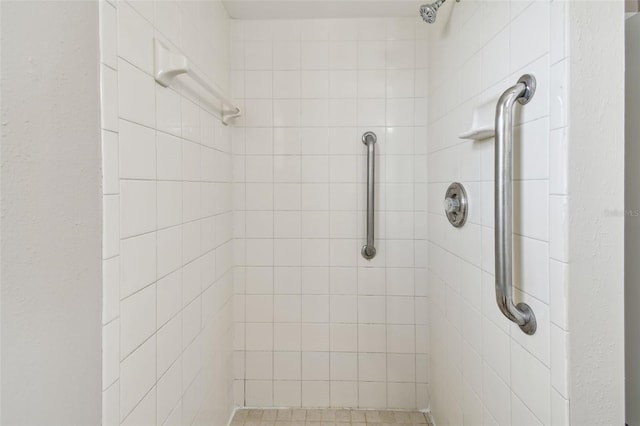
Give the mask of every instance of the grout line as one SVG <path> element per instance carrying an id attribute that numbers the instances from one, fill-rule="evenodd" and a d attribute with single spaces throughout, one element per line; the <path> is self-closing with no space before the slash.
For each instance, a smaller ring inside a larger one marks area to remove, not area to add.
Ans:
<path id="1" fill-rule="evenodd" d="M 155 285 L 155 303 L 156 309 L 154 309 L 154 335 L 156 336 L 155 343 L 155 365 L 155 377 L 154 388 L 155 386 L 157 389 L 158 379 L 159 381 L 157 364 L 158 352 L 158 341 L 157 334 L 159 329 L 158 324 L 157 310 L 158 304 L 158 294 L 157 287 L 159 272 L 158 252 L 159 242 L 158 222 L 159 208 L 158 199 L 159 197 L 157 173 L 158 157 L 158 147 L 157 136 L 155 133 L 154 136 L 155 166 L 155 215 L 154 219 L 155 223 L 155 243 L 156 251 L 155 256 L 156 260 L 155 281 L 152 285 Z M 158 104 L 156 93 L 156 90 L 153 91 L 154 101 L 154 109 L 155 127 L 158 128 L 158 120 L 157 116 Z M 156 396 L 155 401 L 155 412 L 157 417 L 158 409 L 158 399 Z M 118 126 L 119 130 L 121 129 L 120 123 Z"/>
<path id="2" fill-rule="evenodd" d="M 332 335 L 331 330 L 331 301 L 332 291 L 331 286 L 332 282 L 331 277 L 331 266 L 328 266 L 328 305 L 329 313 L 328 311 L 329 345 L 329 368 L 327 380 L 328 380 L 329 392 L 329 406 L 331 406 L 331 349 L 331 339 Z M 330 193 L 331 171 L 331 162 L 330 157 L 327 156 L 327 183 L 329 195 L 328 206 L 329 213 L 327 214 L 328 218 L 328 236 L 330 237 L 332 228 L 331 225 L 331 208 L 332 206 Z M 331 243 L 332 239 L 329 237 L 328 254 L 329 265 L 331 265 L 332 248 Z M 329 133 L 327 127 L 327 155 L 329 151 Z M 330 107 L 328 102 L 327 105 L 327 117 L 330 117 Z M 327 87 L 328 91 L 327 96 L 329 96 L 330 90 L 330 81 Z M 327 78 L 329 78 L 329 74 L 327 71 Z"/>
<path id="3" fill-rule="evenodd" d="M 275 234 L 275 170 L 276 166 L 272 159 L 271 166 L 271 202 L 272 206 L 271 213 L 272 227 L 271 225 L 272 244 L 272 262 L 274 266 L 271 270 L 272 274 L 271 286 L 272 322 L 271 326 L 272 332 L 272 339 L 271 358 L 272 356 L 271 371 L 272 406 L 275 402 L 275 318 L 275 255 L 275 238 L 272 238 Z M 271 122 L 275 125 L 275 107 L 273 99 L 274 77 L 273 71 L 271 71 L 271 93 L 272 97 L 271 102 Z M 271 127 L 271 148 L 272 158 L 275 151 L 275 127 Z M 273 67 L 274 55 L 273 43 L 271 43 L 271 62 Z"/>
<path id="4" fill-rule="evenodd" d="M 300 268 L 299 270 L 300 278 L 300 361 L 299 378 L 300 376 L 300 407 L 304 406 L 303 399 L 303 359 L 303 314 L 304 316 L 303 301 L 302 274 L 302 256 L 300 253 Z M 300 125 L 299 129 L 301 128 L 302 104 L 300 100 L 302 96 L 302 68 L 301 64 L 302 56 L 302 43 L 300 43 L 298 53 L 299 51 L 298 74 L 299 74 L 297 98 L 299 107 L 298 112 L 298 121 Z M 300 179 L 302 182 L 303 162 L 303 147 L 302 134 L 301 130 L 298 130 L 297 134 L 298 140 L 298 147 L 300 170 Z M 297 237 L 301 242 L 302 246 L 302 207 L 303 187 L 300 183 L 300 206 L 299 223 Z M 301 35 L 299 32 L 299 39 Z"/>
<path id="5" fill-rule="evenodd" d="M 388 252 L 385 248 L 384 254 L 385 258 L 384 269 L 384 283 L 385 287 L 384 291 L 385 295 L 384 300 L 384 313 L 385 339 L 384 364 L 385 380 L 384 384 L 385 402 L 385 407 L 389 407 L 389 377 L 388 372 L 389 358 L 388 353 L 389 331 L 388 327 L 389 323 L 388 312 L 388 292 L 387 288 L 389 279 L 388 280 L 387 256 Z M 386 176 L 387 171 L 386 166 L 386 160 L 383 164 L 383 158 L 378 154 L 376 160 L 374 157 L 374 163 L 378 163 L 382 166 L 384 177 L 375 176 L 374 181 L 378 180 L 377 184 L 382 188 L 386 189 L 386 185 L 387 181 Z M 385 88 L 384 86 L 385 100 L 385 110 L 384 119 L 385 123 L 384 132 L 385 132 L 384 139 L 386 143 L 386 136 L 387 120 L 389 113 L 387 94 L 387 87 L 386 83 L 388 75 L 386 68 L 384 74 Z M 385 68 L 388 66 L 389 55 L 388 42 L 385 42 Z M 384 214 L 385 226 L 385 240 L 387 236 L 386 233 L 388 226 L 388 215 Z M 385 211 L 387 206 L 386 191 L 385 191 L 385 204 L 382 210 Z M 376 149 L 376 154 L 384 150 Z M 379 196 L 380 191 L 377 192 Z"/>
<path id="6" fill-rule="evenodd" d="M 245 214 L 244 221 L 243 246 L 244 283 L 243 288 L 243 314 L 244 318 L 243 327 L 243 369 L 242 373 L 243 393 L 243 397 L 244 405 L 247 405 L 247 355 L 247 318 L 246 314 L 247 286 L 246 274 L 247 256 L 246 252 L 247 246 L 247 229 L 246 212 Z M 247 208 L 246 159 L 247 140 L 246 129 L 247 118 L 246 115 L 246 101 L 243 97 L 243 103 L 245 111 L 245 116 L 242 121 L 243 125 L 243 148 L 242 152 L 243 160 L 243 183 L 244 207 Z M 246 66 L 246 44 L 243 37 L 242 45 L 243 55 L 243 68 Z M 242 76 L 243 82 L 243 90 L 244 96 L 246 99 L 246 73 L 243 69 Z"/>

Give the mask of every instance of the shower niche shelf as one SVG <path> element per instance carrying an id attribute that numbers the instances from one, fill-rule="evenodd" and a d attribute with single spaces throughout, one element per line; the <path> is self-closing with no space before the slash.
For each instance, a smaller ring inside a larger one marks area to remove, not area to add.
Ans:
<path id="1" fill-rule="evenodd" d="M 493 137 L 495 133 L 495 106 L 497 101 L 496 98 L 481 104 L 475 107 L 473 111 L 471 127 L 466 131 L 458 135 L 460 139 L 477 140 L 483 140 Z"/>

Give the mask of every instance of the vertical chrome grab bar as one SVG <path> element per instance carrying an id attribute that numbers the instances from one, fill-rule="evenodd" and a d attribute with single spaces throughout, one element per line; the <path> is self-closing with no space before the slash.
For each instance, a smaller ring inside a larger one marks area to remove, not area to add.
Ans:
<path id="1" fill-rule="evenodd" d="M 519 325 L 522 331 L 530 336 L 536 332 L 536 318 L 530 306 L 524 303 L 514 304 L 512 291 L 513 281 L 513 240 L 512 229 L 513 213 L 512 190 L 513 138 L 514 114 L 514 107 L 516 100 L 521 104 L 527 104 L 534 94 L 536 81 L 532 75 L 526 74 L 519 79 L 517 84 L 506 90 L 500 97 L 496 108 L 495 127 L 495 279 L 496 301 L 502 313 L 510 320 Z"/>
<path id="2" fill-rule="evenodd" d="M 362 256 L 368 260 L 372 259 L 376 254 L 376 250 L 374 246 L 374 205 L 375 197 L 374 193 L 375 185 L 375 144 L 377 140 L 377 136 L 372 132 L 367 132 L 363 134 L 362 139 L 363 144 L 367 146 L 367 203 L 366 226 L 366 230 L 367 234 L 366 239 L 366 244 L 362 247 L 361 252 Z"/>

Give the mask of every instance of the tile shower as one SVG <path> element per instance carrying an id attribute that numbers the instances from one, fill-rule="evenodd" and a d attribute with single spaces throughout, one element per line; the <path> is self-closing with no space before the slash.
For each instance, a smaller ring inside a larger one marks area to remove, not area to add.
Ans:
<path id="1" fill-rule="evenodd" d="M 566 226 L 557 219 L 566 217 L 565 2 L 461 1 L 449 18 L 448 31 L 423 23 L 419 18 L 278 20 L 232 20 L 219 2 L 100 2 L 104 215 L 103 424 L 227 424 L 235 407 L 307 409 L 318 408 L 430 410 L 437 424 L 568 424 L 569 394 L 567 382 Z M 540 87 L 535 99 L 518 118 L 515 196 L 522 206 L 515 216 L 516 257 L 526 260 L 516 274 L 516 286 L 538 314 L 539 331 L 532 339 L 520 334 L 498 311 L 493 300 L 492 141 L 470 142 L 457 137 L 470 126 L 472 107 L 497 96 L 524 72 L 535 73 Z M 227 128 L 221 123 L 216 110 L 185 81 L 164 89 L 153 78 L 153 37 L 186 55 L 241 106 L 244 115 Z M 360 139 L 367 130 L 377 134 L 376 257 L 370 262 L 359 256 L 365 233 L 365 148 Z M 447 224 L 441 207 L 444 191 L 452 180 L 465 183 L 472 203 L 468 223 L 458 230 Z M 256 413 L 240 411 L 233 424 L 247 423 Z M 266 410 L 268 423 L 291 413 Z M 532 385 L 523 381 L 522 372 L 536 376 Z"/>
<path id="2" fill-rule="evenodd" d="M 164 88 L 155 83 L 153 75 L 153 38 L 158 37 L 174 48 L 185 52 L 207 76 L 216 75 L 216 81 L 224 86 L 227 76 L 226 63 L 215 63 L 214 58 L 227 56 L 228 19 L 222 5 L 212 2 L 141 2 L 133 4 L 101 2 L 101 28 L 104 225 L 103 254 L 104 287 L 103 300 L 103 424 L 226 424 L 232 408 L 233 280 L 232 153 L 230 132 L 213 113 L 211 107 L 186 87 Z"/>
<path id="3" fill-rule="evenodd" d="M 236 403 L 257 406 L 411 408 L 427 406 L 426 191 L 426 65 L 426 32 L 416 19 L 345 20 L 239 21 L 232 24 L 232 96 L 242 102 L 247 116 L 233 129 L 236 262 L 235 322 Z M 368 262 L 360 254 L 365 228 L 366 149 L 360 139 L 366 130 L 377 133 L 376 257 Z"/>

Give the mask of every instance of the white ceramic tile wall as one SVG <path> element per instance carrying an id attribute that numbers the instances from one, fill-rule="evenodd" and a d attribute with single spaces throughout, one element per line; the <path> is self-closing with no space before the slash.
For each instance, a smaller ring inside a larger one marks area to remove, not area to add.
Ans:
<path id="1" fill-rule="evenodd" d="M 229 19 L 220 2 L 163 1 L 100 2 L 100 21 L 102 93 L 104 222 L 103 397 L 103 424 L 226 424 L 233 407 L 232 357 L 233 341 L 233 261 L 231 180 L 232 160 L 229 129 L 223 126 L 216 115 L 211 101 L 194 96 L 187 83 L 170 88 L 162 88 L 153 79 L 153 36 L 162 39 L 174 49 L 183 52 L 213 81 L 224 88 L 229 87 Z"/>
<path id="2" fill-rule="evenodd" d="M 531 1 L 452 2 L 442 9 L 437 23 L 429 28 L 429 120 L 428 133 L 429 253 L 430 401 L 437 425 L 500 424 L 568 424 L 570 390 L 567 384 L 568 335 L 566 302 L 567 266 L 566 94 L 565 1 Z M 516 298 L 531 304 L 537 318 L 538 330 L 534 336 L 527 336 L 502 316 L 496 305 L 494 289 L 493 222 L 493 139 L 476 142 L 462 141 L 456 136 L 470 126 L 473 106 L 496 98 L 525 72 L 534 74 L 538 82 L 537 93 L 528 105 L 517 108 L 514 183 L 514 233 Z M 451 181 L 460 181 L 466 186 L 470 201 L 470 218 L 464 228 L 456 229 L 448 224 L 442 212 L 441 199 Z"/>
<path id="3" fill-rule="evenodd" d="M 232 30 L 232 75 L 233 97 L 244 100 L 246 115 L 233 133 L 234 161 L 234 200 L 237 272 L 236 277 L 236 403 L 249 406 L 360 407 L 427 408 L 427 365 L 428 342 L 426 284 L 426 78 L 427 58 L 426 27 L 417 19 L 235 21 Z M 369 262 L 359 255 L 365 236 L 365 149 L 360 136 L 369 129 L 377 134 L 376 258 Z"/>

